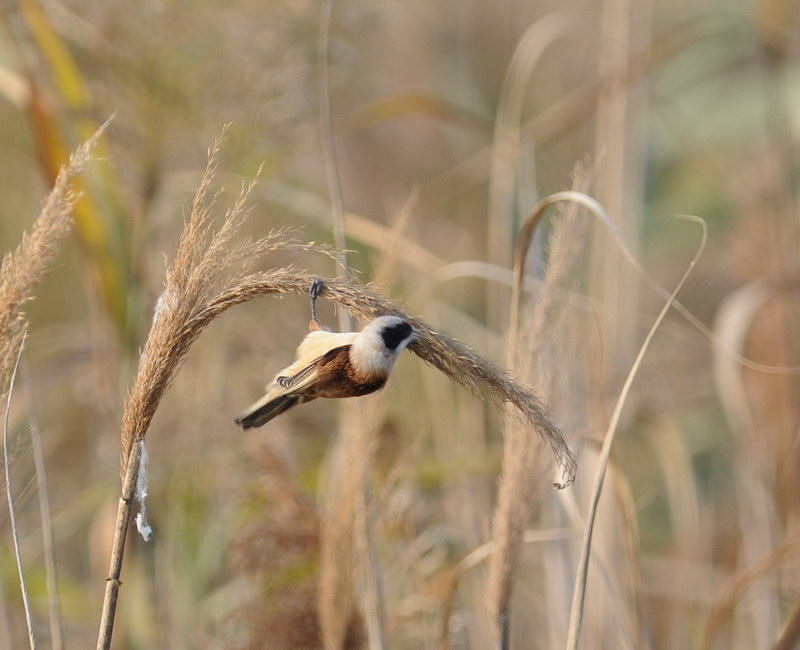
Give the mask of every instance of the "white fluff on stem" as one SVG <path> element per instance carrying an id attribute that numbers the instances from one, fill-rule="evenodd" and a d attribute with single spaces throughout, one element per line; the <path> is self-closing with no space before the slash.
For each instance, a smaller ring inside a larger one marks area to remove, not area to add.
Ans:
<path id="1" fill-rule="evenodd" d="M 141 462 L 136 485 L 135 499 L 139 502 L 139 511 L 136 516 L 136 528 L 146 543 L 153 534 L 152 527 L 148 524 L 146 513 L 147 482 L 147 471 L 148 455 L 144 439 L 138 442 L 141 446 Z"/>

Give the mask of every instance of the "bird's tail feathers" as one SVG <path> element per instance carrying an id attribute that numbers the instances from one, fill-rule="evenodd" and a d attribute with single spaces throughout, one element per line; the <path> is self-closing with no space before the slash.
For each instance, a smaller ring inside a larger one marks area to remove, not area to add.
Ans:
<path id="1" fill-rule="evenodd" d="M 284 412 L 298 404 L 301 400 L 300 396 L 283 394 L 273 398 L 266 396 L 241 412 L 234 419 L 235 423 L 245 429 L 259 427 Z"/>

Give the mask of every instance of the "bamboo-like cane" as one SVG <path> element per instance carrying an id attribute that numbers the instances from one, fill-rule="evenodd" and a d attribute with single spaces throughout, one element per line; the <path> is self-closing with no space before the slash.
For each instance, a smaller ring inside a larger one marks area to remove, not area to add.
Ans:
<path id="1" fill-rule="evenodd" d="M 120 578 L 127 534 L 141 461 L 143 440 L 139 440 L 137 444 L 133 444 L 128 461 L 118 508 L 117 518 L 108 577 L 106 583 L 105 596 L 98 637 L 97 650 L 108 650 L 111 645 L 114 623 L 119 591 L 121 583 Z"/>

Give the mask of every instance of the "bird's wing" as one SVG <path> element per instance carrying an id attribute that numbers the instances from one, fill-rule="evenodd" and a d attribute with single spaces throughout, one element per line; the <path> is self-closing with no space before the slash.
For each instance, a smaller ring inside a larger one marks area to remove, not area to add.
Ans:
<path id="1" fill-rule="evenodd" d="M 331 349 L 324 354 L 318 357 L 292 375 L 288 376 L 282 374 L 275 379 L 279 385 L 285 389 L 287 394 L 301 391 L 314 381 L 317 377 L 317 372 L 320 366 L 340 355 L 350 347 L 348 344 Z"/>
<path id="2" fill-rule="evenodd" d="M 282 387 L 286 389 L 291 389 L 299 382 L 311 375 L 316 369 L 319 362 L 323 359 L 324 355 L 315 359 L 309 364 L 292 375 L 281 375 L 276 378 L 276 382 Z"/>
<path id="3" fill-rule="evenodd" d="M 305 337 L 298 347 L 295 361 L 287 367 L 280 371 L 266 388 L 268 392 L 278 387 L 285 389 L 294 388 L 296 383 L 308 377 L 315 367 L 329 352 L 351 344 L 358 333 L 338 333 L 319 330 L 310 333 Z"/>

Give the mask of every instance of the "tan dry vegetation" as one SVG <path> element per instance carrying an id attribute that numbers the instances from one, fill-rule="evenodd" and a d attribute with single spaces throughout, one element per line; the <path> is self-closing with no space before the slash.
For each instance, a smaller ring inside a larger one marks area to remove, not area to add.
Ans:
<path id="1" fill-rule="evenodd" d="M 518 322 L 510 323 L 517 331 L 509 335 L 507 358 L 510 367 L 548 404 L 558 403 L 558 386 L 564 386 L 572 370 L 572 364 L 565 356 L 566 342 L 559 337 L 565 327 L 566 309 L 557 299 L 557 291 L 568 279 L 582 246 L 587 223 L 576 204 L 569 204 L 554 223 L 548 244 L 547 269 L 535 301 L 525 309 Z M 489 561 L 488 594 L 490 616 L 499 628 L 508 623 L 514 571 L 523 537 L 533 506 L 542 498 L 548 470 L 544 467 L 541 440 L 531 437 L 529 430 L 513 417 L 507 417 L 504 422 L 505 439 L 502 477 L 498 491 L 493 524 L 493 553 Z M 586 192 L 590 183 L 589 172 L 582 168 L 577 168 L 573 186 L 576 191 Z"/>
<path id="2" fill-rule="evenodd" d="M 194 200 L 174 258 L 166 273 L 165 288 L 158 298 L 148 339 L 143 348 L 136 378 L 125 402 L 122 421 L 122 460 L 123 487 L 98 647 L 110 647 L 132 498 L 140 476 L 143 451 L 134 445 L 143 441 L 161 400 L 186 354 L 206 326 L 228 309 L 259 296 L 306 293 L 314 277 L 288 267 L 252 272 L 249 267 L 260 257 L 277 250 L 302 250 L 329 253 L 328 248 L 294 242 L 280 232 L 252 242 L 238 243 L 235 238 L 247 214 L 246 203 L 254 184 L 246 185 L 216 230 L 211 219 L 215 200 L 208 198 L 217 168 L 220 140 L 209 151 L 209 163 Z M 328 494 L 330 513 L 322 517 L 320 612 L 325 647 L 342 647 L 347 638 L 358 638 L 355 576 L 366 567 L 351 554 L 359 518 L 365 519 L 364 484 L 376 441 L 362 421 L 364 413 L 349 405 L 344 412 L 342 456 L 333 460 L 333 476 Z M 413 326 L 418 338 L 408 347 L 424 360 L 483 399 L 515 407 L 521 420 L 549 444 L 561 473 L 560 488 L 572 484 L 577 466 L 568 447 L 537 397 L 504 372 L 462 344 L 439 333 L 376 292 L 342 280 L 325 280 L 322 295 L 367 321 L 385 314 L 401 315 Z M 359 432 L 349 439 L 347 431 Z M 384 268 L 378 276 L 388 275 Z"/>
<path id="3" fill-rule="evenodd" d="M 11 484 L 34 629 L 40 647 L 87 647 L 95 641 L 119 494 L 118 462 L 147 438 L 151 541 L 123 535 L 116 550 L 126 548 L 114 635 L 115 648 L 236 648 L 562 648 L 570 641 L 579 648 L 790 648 L 800 638 L 797 557 L 798 422 L 798 206 L 796 106 L 800 15 L 791 3 L 770 1 L 527 3 L 327 3 L 327 18 L 318 4 L 298 1 L 175 4 L 28 0 L 0 11 L 0 215 L 4 259 L 0 283 L 0 358 L 5 383 L 26 317 L 29 332 L 9 419 Z M 307 290 L 313 277 L 327 278 L 319 305 L 324 323 L 403 313 L 423 334 L 381 393 L 343 406 L 318 400 L 243 436 L 230 419 L 292 355 L 308 324 Z M 8 519 L 0 521 L 0 647 L 24 647 L 27 637 Z M 117 116 L 81 180 L 74 235 L 64 239 L 73 195 L 61 177 L 38 223 L 31 220 L 69 152 L 113 112 Z M 697 232 L 668 215 L 696 213 L 709 222 L 708 246 L 672 309 L 649 337 L 653 323 L 696 251 Z M 576 159 L 594 161 L 589 196 L 566 192 Z M 537 204 L 548 211 L 530 242 L 524 220 Z M 228 121 L 227 137 L 207 168 L 206 148 Z M 349 280 L 339 275 L 334 248 L 348 248 Z M 554 491 L 548 484 L 571 478 L 573 456 L 579 465 L 574 486 Z M 512 269 L 514 246 L 531 250 L 526 263 Z M 612 227 L 587 214 L 599 205 Z"/>

